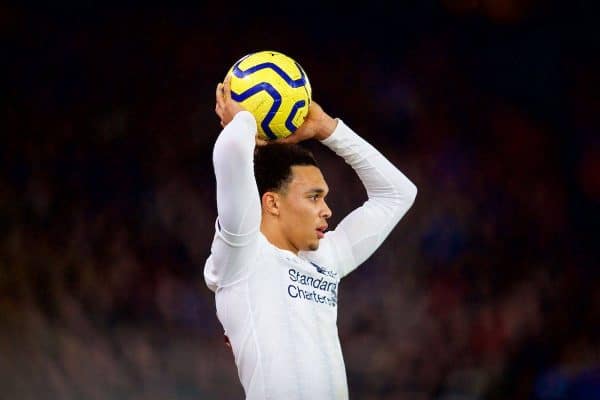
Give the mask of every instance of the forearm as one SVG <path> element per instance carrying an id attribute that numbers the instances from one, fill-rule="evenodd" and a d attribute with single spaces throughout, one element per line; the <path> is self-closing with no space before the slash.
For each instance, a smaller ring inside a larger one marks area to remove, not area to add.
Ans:
<path id="1" fill-rule="evenodd" d="M 250 113 L 243 111 L 237 114 L 233 119 L 222 131 L 216 141 L 213 151 L 213 160 L 217 190 L 217 205 L 220 227 L 228 233 L 235 235 L 243 235 L 257 231 L 260 224 L 260 206 L 259 197 L 253 170 L 253 157 L 255 142 L 256 122 Z"/>
<path id="2" fill-rule="evenodd" d="M 397 212 L 401 212 L 402 207 L 408 209 L 414 201 L 417 190 L 416 186 L 397 168 L 375 148 L 351 130 L 343 121 L 339 121 L 336 129 L 333 134 L 326 139 L 321 141 L 349 164 L 357 174 L 366 189 L 369 199 L 380 200 L 382 204 L 393 208 Z"/>
<path id="3" fill-rule="evenodd" d="M 415 185 L 374 147 L 356 134 L 340 120 L 333 134 L 321 142 L 341 157 L 354 169 L 365 188 L 368 196 L 368 201 L 348 215 L 337 227 L 338 235 L 346 238 L 354 256 L 356 265 L 348 267 L 352 269 L 361 263 L 372 254 L 412 205 L 415 199 L 417 190 Z"/>

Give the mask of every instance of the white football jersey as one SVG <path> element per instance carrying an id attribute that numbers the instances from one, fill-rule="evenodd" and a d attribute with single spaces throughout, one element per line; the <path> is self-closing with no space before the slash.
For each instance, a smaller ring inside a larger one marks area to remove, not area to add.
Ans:
<path id="1" fill-rule="evenodd" d="M 217 315 L 231 344 L 239 376 L 247 399 L 299 400 L 304 399 L 348 399 L 345 367 L 337 330 L 337 303 L 340 280 L 364 261 L 375 251 L 414 202 L 416 187 L 378 151 L 357 135 L 340 120 L 334 133 L 322 142 L 342 158 L 355 170 L 365 187 L 369 199 L 343 219 L 335 229 L 326 233 L 317 250 L 295 253 L 275 247 L 259 230 L 261 210 L 253 169 L 254 136 L 257 124 L 251 114 L 245 111 L 237 114 L 231 123 L 224 128 L 216 142 L 213 157 L 217 186 L 217 200 L 218 216 L 215 235 L 204 271 L 207 286 L 215 293 Z"/>

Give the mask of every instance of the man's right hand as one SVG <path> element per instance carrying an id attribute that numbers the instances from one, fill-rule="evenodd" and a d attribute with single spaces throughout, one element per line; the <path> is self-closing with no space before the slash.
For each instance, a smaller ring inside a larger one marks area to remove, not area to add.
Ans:
<path id="1" fill-rule="evenodd" d="M 215 112 L 220 119 L 220 123 L 223 128 L 229 123 L 238 112 L 245 110 L 239 103 L 232 99 L 231 94 L 231 88 L 230 83 L 231 79 L 231 75 L 228 75 L 223 82 L 218 84 L 216 90 L 216 101 Z"/>

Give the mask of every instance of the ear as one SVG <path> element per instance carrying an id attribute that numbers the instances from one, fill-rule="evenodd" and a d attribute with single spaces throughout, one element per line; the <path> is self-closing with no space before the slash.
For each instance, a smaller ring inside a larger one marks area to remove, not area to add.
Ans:
<path id="1" fill-rule="evenodd" d="M 264 211 L 271 215 L 275 216 L 279 216 L 280 210 L 279 208 L 280 204 L 280 197 L 278 193 L 274 192 L 265 192 L 262 197 L 261 202 L 262 200 L 262 206 Z"/>

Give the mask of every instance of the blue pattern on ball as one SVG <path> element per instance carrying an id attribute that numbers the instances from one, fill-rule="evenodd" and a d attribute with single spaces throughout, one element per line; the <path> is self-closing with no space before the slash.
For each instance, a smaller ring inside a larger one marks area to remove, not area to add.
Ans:
<path id="1" fill-rule="evenodd" d="M 281 95 L 273 86 L 266 82 L 261 82 L 241 93 L 237 93 L 232 90 L 232 97 L 236 102 L 241 102 L 261 91 L 266 91 L 273 99 L 273 103 L 266 116 L 261 123 L 261 126 L 266 135 L 271 139 L 277 139 L 277 137 L 270 128 L 269 125 L 277 112 L 281 104 Z M 240 69 L 239 65 L 246 57 L 244 57 L 233 66 L 232 73 L 239 78 L 243 78 L 263 69 L 271 69 L 281 77 L 290 87 L 294 88 L 303 87 L 306 83 L 306 76 L 302 68 L 296 63 L 301 74 L 299 79 L 294 80 L 284 71 L 280 67 L 273 63 L 267 62 L 255 65 L 245 70 Z M 305 101 L 301 100 L 295 103 L 286 119 L 285 126 L 290 132 L 294 132 L 298 128 L 293 125 L 292 121 L 298 110 L 305 105 Z"/>

